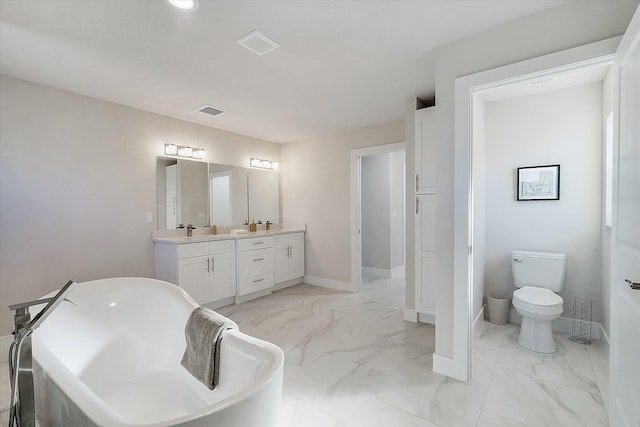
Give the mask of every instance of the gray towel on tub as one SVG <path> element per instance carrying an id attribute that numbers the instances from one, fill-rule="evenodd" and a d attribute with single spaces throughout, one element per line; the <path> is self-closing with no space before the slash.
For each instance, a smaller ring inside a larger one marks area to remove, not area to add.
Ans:
<path id="1" fill-rule="evenodd" d="M 220 359 L 220 344 L 224 330 L 234 329 L 238 330 L 238 326 L 234 322 L 210 309 L 203 307 L 197 307 L 190 315 L 185 328 L 186 348 L 181 363 L 192 375 L 212 391 L 218 383 Z"/>

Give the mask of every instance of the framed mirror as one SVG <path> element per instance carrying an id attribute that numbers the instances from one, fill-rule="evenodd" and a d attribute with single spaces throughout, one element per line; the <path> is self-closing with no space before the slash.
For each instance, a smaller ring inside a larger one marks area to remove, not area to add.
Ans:
<path id="1" fill-rule="evenodd" d="M 218 226 L 240 226 L 251 220 L 276 223 L 280 222 L 280 207 L 279 176 L 277 171 L 254 169 L 248 169 L 243 167 L 164 157 L 157 157 L 157 216 L 159 229 L 174 229 L 180 224 L 191 224 L 197 228 L 214 224 Z"/>

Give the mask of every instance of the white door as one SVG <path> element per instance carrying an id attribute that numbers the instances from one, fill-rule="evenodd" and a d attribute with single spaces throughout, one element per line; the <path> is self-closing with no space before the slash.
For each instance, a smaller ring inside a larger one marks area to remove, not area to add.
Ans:
<path id="1" fill-rule="evenodd" d="M 225 171 L 210 175 L 210 211 L 211 225 L 215 224 L 219 226 L 228 226 L 233 225 L 232 192 L 232 171 Z"/>
<path id="2" fill-rule="evenodd" d="M 638 9 L 633 18 L 616 54 L 616 65 L 619 69 L 618 150 L 618 160 L 614 165 L 614 180 L 611 297 L 610 404 L 610 420 L 612 426 L 640 426 L 640 290 L 633 290 L 625 280 L 640 282 L 640 45 L 640 9 Z"/>

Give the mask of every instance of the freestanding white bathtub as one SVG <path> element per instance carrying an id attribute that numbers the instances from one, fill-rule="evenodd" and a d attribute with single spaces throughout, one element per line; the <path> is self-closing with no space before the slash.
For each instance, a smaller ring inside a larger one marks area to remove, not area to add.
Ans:
<path id="1" fill-rule="evenodd" d="M 188 316 L 197 305 L 185 292 L 175 285 L 153 279 L 137 278 L 113 278 L 81 283 L 67 296 L 76 306 L 66 302 L 61 304 L 32 336 L 37 419 L 41 426 L 194 426 L 275 426 L 278 422 L 282 389 L 284 355 L 279 347 L 236 331 L 228 331 L 222 340 L 220 382 L 213 392 L 192 377 L 180 364 L 185 345 L 184 330 Z M 38 305 L 32 310 L 32 315 L 43 307 Z"/>

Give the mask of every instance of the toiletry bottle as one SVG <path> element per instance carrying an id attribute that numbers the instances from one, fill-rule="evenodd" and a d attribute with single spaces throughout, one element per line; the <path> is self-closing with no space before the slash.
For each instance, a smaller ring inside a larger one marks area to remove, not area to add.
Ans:
<path id="1" fill-rule="evenodd" d="M 256 225 L 255 221 L 252 221 L 251 225 L 250 223 L 250 232 L 253 232 L 257 231 L 257 223 Z"/>
<path id="2" fill-rule="evenodd" d="M 214 223 L 211 228 L 211 233 L 212 235 L 216 235 L 217 233 L 217 227 Z"/>

